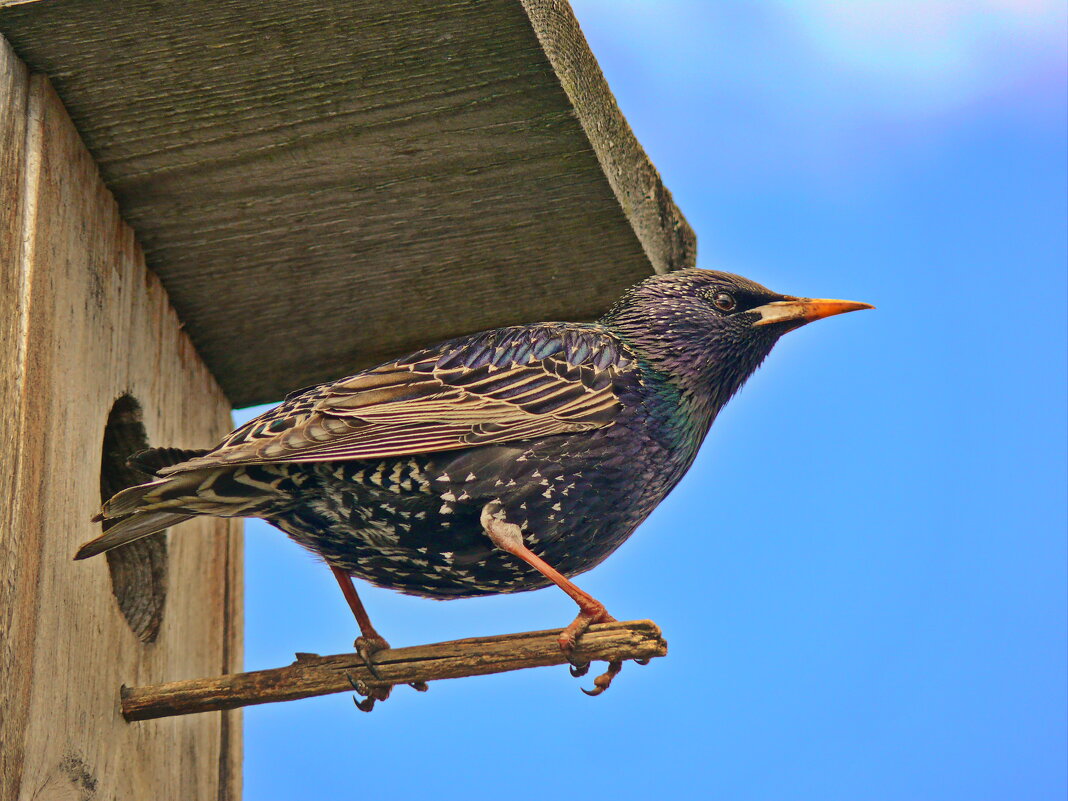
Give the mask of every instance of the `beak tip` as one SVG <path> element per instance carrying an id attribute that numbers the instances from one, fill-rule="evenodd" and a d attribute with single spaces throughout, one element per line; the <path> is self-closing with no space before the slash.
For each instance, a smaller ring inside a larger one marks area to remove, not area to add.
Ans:
<path id="1" fill-rule="evenodd" d="M 853 301 L 822 299 L 812 299 L 804 301 L 804 318 L 806 322 L 810 322 L 832 316 L 855 311 L 874 309 L 875 307 L 871 304 Z"/>

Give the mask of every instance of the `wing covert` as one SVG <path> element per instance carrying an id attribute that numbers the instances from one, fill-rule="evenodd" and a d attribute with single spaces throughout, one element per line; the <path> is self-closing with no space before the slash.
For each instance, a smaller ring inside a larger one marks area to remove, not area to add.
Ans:
<path id="1" fill-rule="evenodd" d="M 166 469 L 164 474 L 211 466 L 273 462 L 309 462 L 383 458 L 523 440 L 610 426 L 620 408 L 615 382 L 631 368 L 632 360 L 619 339 L 596 326 L 547 324 L 500 329 L 445 343 L 332 383 L 310 388 L 236 430 L 209 454 Z"/>

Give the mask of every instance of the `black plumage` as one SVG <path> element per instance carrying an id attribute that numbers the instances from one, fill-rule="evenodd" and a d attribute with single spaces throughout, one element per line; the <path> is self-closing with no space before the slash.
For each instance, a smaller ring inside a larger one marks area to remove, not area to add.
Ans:
<path id="1" fill-rule="evenodd" d="M 679 481 L 691 464 L 716 414 L 760 364 L 781 334 L 819 317 L 868 306 L 844 301 L 813 301 L 780 295 L 738 276 L 709 271 L 687 270 L 650 278 L 630 290 L 597 323 L 545 323 L 504 328 L 451 340 L 344 379 L 293 393 L 280 405 L 236 430 L 209 452 L 161 449 L 137 456 L 135 465 L 154 474 L 153 481 L 123 491 L 106 503 L 100 515 L 111 527 L 77 554 L 81 559 L 199 514 L 264 517 L 325 560 L 336 571 L 407 593 L 440 599 L 537 589 L 552 578 L 525 555 L 528 551 L 568 577 L 590 569 L 615 550 Z M 590 621 L 609 618 L 573 594 L 583 611 L 571 637 Z"/>

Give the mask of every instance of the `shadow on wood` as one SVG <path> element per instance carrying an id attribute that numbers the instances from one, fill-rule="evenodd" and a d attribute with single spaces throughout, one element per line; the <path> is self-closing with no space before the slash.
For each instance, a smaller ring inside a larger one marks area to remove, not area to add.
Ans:
<path id="1" fill-rule="evenodd" d="M 489 674 L 568 663 L 557 642 L 559 629 L 468 639 L 381 651 L 373 658 L 380 678 L 374 676 L 356 653 L 327 656 L 300 654 L 294 664 L 280 668 L 140 687 L 121 688 L 121 711 L 126 720 L 132 721 L 227 709 L 256 704 L 290 700 L 352 690 L 354 680 L 372 686 L 384 684 L 405 684 Z M 641 620 L 593 625 L 581 638 L 574 655 L 591 661 L 634 660 L 665 656 L 668 646 L 655 622 Z"/>

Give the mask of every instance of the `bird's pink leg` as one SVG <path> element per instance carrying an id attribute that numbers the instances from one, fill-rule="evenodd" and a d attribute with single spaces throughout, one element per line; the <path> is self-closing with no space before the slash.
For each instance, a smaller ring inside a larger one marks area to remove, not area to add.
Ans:
<path id="1" fill-rule="evenodd" d="M 331 566 L 331 570 L 358 624 L 361 634 L 355 641 L 354 646 L 370 672 L 378 678 L 382 678 L 372 660 L 374 654 L 380 651 L 389 649 L 390 645 L 374 628 L 354 586 L 351 576 L 344 570 Z M 391 685 L 383 685 L 371 687 L 350 678 L 353 688 L 365 696 L 364 700 L 355 703 L 361 711 L 370 712 L 376 701 L 386 700 L 390 696 Z M 410 685 L 418 691 L 426 691 L 427 687 L 426 682 L 418 682 Z"/>
<path id="2" fill-rule="evenodd" d="M 481 517 L 483 528 L 495 546 L 521 559 L 554 583 L 578 604 L 580 610 L 576 619 L 561 631 L 558 641 L 563 652 L 571 658 L 577 640 L 593 623 L 615 622 L 602 603 L 573 583 L 565 576 L 535 554 L 524 544 L 520 527 L 494 517 L 491 510 L 492 504 L 484 507 Z M 608 671 L 595 679 L 595 690 L 583 690 L 590 695 L 599 695 L 609 687 L 614 677 L 620 672 L 622 662 L 618 660 L 609 663 Z M 586 672 L 580 668 L 581 672 L 572 671 L 575 676 L 582 675 Z"/>
<path id="3" fill-rule="evenodd" d="M 338 583 L 359 627 L 361 635 L 356 642 L 357 651 L 366 659 L 378 651 L 389 649 L 390 645 L 374 628 L 354 586 L 351 576 L 344 570 L 331 566 L 331 570 Z"/>

